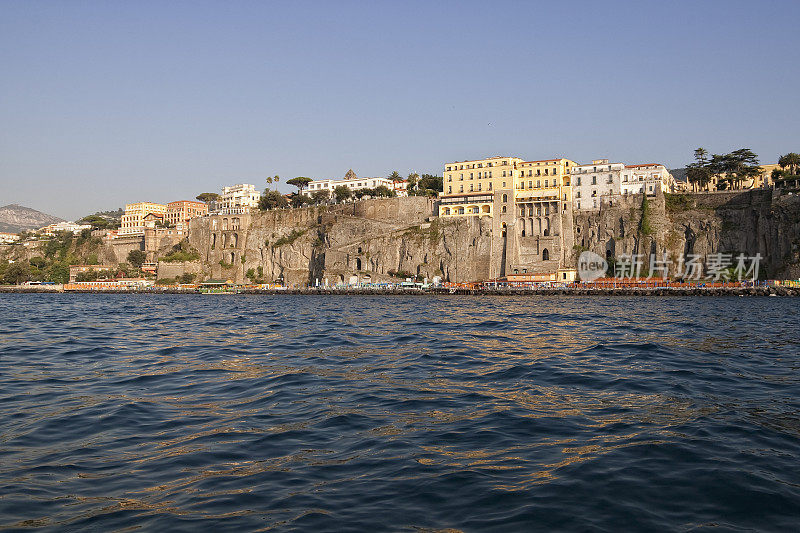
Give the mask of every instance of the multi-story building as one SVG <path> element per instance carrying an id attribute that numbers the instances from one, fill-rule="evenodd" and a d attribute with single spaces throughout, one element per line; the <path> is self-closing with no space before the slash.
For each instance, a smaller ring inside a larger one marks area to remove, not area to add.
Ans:
<path id="1" fill-rule="evenodd" d="M 36 232 L 38 233 L 51 236 L 59 232 L 70 232 L 75 235 L 79 234 L 86 229 L 91 229 L 91 225 L 83 224 L 79 224 L 72 222 L 67 221 L 51 224 L 40 229 Z"/>
<path id="2" fill-rule="evenodd" d="M 171 226 L 185 225 L 193 218 L 199 217 L 208 213 L 208 206 L 204 202 L 194 201 L 175 201 L 167 204 L 167 208 L 164 220 Z"/>
<path id="3" fill-rule="evenodd" d="M 383 186 L 394 191 L 399 196 L 407 196 L 406 189 L 407 184 L 405 181 L 399 182 L 394 182 L 389 179 L 381 177 L 372 177 L 358 178 L 351 168 L 346 174 L 344 178 L 339 180 L 331 179 L 314 180 L 308 184 L 304 191 L 305 194 L 309 195 L 317 191 L 326 191 L 330 196 L 336 187 L 343 186 L 347 187 L 353 192 L 363 189 L 375 189 L 376 187 Z"/>
<path id="4" fill-rule="evenodd" d="M 145 227 L 145 218 L 148 214 L 152 214 L 162 218 L 166 215 L 167 205 L 149 202 L 139 202 L 125 205 L 125 212 L 121 218 L 121 224 L 117 235 L 121 237 L 126 236 L 143 235 Z"/>
<path id="5" fill-rule="evenodd" d="M 248 212 L 252 209 L 257 207 L 261 196 L 260 192 L 251 184 L 238 184 L 228 187 L 223 187 L 221 196 L 217 203 L 217 208 L 224 213 L 241 213 Z"/>
<path id="6" fill-rule="evenodd" d="M 576 165 L 572 170 L 572 193 L 574 208 L 578 210 L 598 209 L 603 198 L 608 200 L 620 195 L 621 185 L 621 176 L 625 167 L 624 163 L 609 163 L 609 159 L 596 159 L 590 164 Z"/>
<path id="7" fill-rule="evenodd" d="M 621 177 L 620 195 L 625 196 L 635 194 L 655 195 L 659 189 L 663 193 L 673 192 L 674 188 L 674 179 L 663 164 L 648 164 L 626 165 Z"/>
<path id="8" fill-rule="evenodd" d="M 492 229 L 499 254 L 492 252 L 501 259 L 492 261 L 490 277 L 541 272 L 556 272 L 565 262 L 568 248 L 564 246 L 564 233 L 571 234 L 572 195 L 570 177 L 574 161 L 563 158 L 527 161 L 517 157 L 497 156 L 479 160 L 461 161 L 444 165 L 443 190 L 439 207 L 439 215 L 444 218 L 463 217 L 486 217 L 491 220 Z"/>

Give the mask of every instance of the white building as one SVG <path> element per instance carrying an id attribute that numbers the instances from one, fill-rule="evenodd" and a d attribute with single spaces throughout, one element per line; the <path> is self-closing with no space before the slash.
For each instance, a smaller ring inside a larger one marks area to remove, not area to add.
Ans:
<path id="1" fill-rule="evenodd" d="M 12 233 L 0 232 L 0 244 L 8 244 L 16 242 L 20 240 L 20 235 Z"/>
<path id="2" fill-rule="evenodd" d="M 54 235 L 58 232 L 71 232 L 75 235 L 79 234 L 86 229 L 91 229 L 91 225 L 76 224 L 75 222 L 60 222 L 46 226 L 38 230 L 38 233 L 45 235 Z"/>
<path id="3" fill-rule="evenodd" d="M 310 182 L 303 192 L 309 196 L 317 191 L 326 191 L 331 195 L 333 190 L 339 186 L 346 186 L 354 192 L 361 189 L 373 189 L 380 186 L 384 186 L 391 190 L 394 190 L 398 196 L 406 196 L 406 182 L 394 182 L 388 179 L 380 177 L 358 178 L 351 168 L 347 173 L 344 179 L 338 180 L 331 179 L 317 180 Z"/>
<path id="4" fill-rule="evenodd" d="M 217 204 L 217 208 L 224 213 L 242 213 L 258 206 L 261 194 L 252 184 L 239 184 L 229 187 L 223 187 L 221 196 Z"/>
<path id="5" fill-rule="evenodd" d="M 574 208 L 578 210 L 586 210 L 599 209 L 603 198 L 607 200 L 620 195 L 621 174 L 626 166 L 622 163 L 611 163 L 606 159 L 597 159 L 588 164 L 574 166 L 571 171 L 572 181 L 572 193 Z"/>
<path id="6" fill-rule="evenodd" d="M 658 164 L 640 164 L 636 165 L 627 165 L 622 173 L 620 192 L 624 196 L 643 193 L 647 195 L 655 195 L 659 187 L 663 193 L 673 192 L 675 187 L 674 179 L 664 165 Z"/>

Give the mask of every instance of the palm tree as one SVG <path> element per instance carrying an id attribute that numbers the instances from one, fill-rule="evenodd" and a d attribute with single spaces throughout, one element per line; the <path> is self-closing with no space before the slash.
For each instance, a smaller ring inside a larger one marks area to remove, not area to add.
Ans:
<path id="1" fill-rule="evenodd" d="M 789 168 L 791 175 L 797 175 L 797 169 L 800 165 L 800 154 L 792 152 L 779 157 L 778 163 L 781 168 Z"/>

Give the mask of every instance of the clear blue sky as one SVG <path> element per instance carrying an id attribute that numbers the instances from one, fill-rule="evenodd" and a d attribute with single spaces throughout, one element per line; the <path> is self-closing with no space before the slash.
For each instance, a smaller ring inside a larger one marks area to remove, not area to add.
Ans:
<path id="1" fill-rule="evenodd" d="M 670 167 L 684 166 L 698 145 L 718 153 L 749 146 L 767 163 L 790 151 L 800 151 L 800 31 L 800 1 L 738 1 L 444 2 L 329 2 L 30 1 L 0 1 L 0 204 L 17 203 L 70 219 L 99 210 L 114 209 L 128 202 L 185 200 L 228 184 L 250 182 L 263 189 L 265 176 L 342 177 L 351 166 L 360 176 L 386 175 L 393 170 L 440 173 L 444 162 L 502 154 L 534 159 L 563 156 L 582 162 L 601 157 L 627 162 L 662 162 Z"/>

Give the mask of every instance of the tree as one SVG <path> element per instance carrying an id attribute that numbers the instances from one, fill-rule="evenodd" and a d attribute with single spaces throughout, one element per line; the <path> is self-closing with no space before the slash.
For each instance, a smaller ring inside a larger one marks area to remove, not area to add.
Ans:
<path id="1" fill-rule="evenodd" d="M 741 148 L 723 156 L 723 163 L 722 167 L 729 186 L 740 187 L 742 181 L 752 178 L 760 174 L 760 168 L 757 155 L 749 149 Z"/>
<path id="2" fill-rule="evenodd" d="M 276 191 L 277 189 L 277 184 L 280 180 L 280 177 L 277 175 L 274 176 L 265 178 L 268 185 L 267 190 L 271 190 L 271 184 L 275 183 L 276 185 Z"/>
<path id="3" fill-rule="evenodd" d="M 443 190 L 443 177 L 429 174 L 422 174 L 422 175 L 417 184 L 417 190 L 416 194 L 421 195 L 434 196 L 438 196 L 438 193 Z"/>
<path id="4" fill-rule="evenodd" d="M 195 197 L 198 200 L 207 203 L 214 201 L 218 201 L 220 199 L 220 195 L 216 193 L 210 192 L 204 192 Z"/>
<path id="5" fill-rule="evenodd" d="M 778 161 L 779 166 L 784 169 L 788 169 L 790 175 L 797 175 L 798 171 L 798 167 L 800 167 L 800 154 L 791 152 L 780 157 Z"/>
<path id="6" fill-rule="evenodd" d="M 146 260 L 146 255 L 144 251 L 138 250 L 131 250 L 127 257 L 127 262 L 136 268 L 140 269 L 142 265 Z"/>
<path id="7" fill-rule="evenodd" d="M 382 197 L 390 197 L 397 196 L 395 192 L 384 185 L 380 185 L 373 190 L 373 196 Z"/>
<path id="8" fill-rule="evenodd" d="M 311 178 L 300 176 L 287 180 L 287 184 L 298 187 L 298 193 L 302 193 L 303 189 L 313 180 Z"/>
<path id="9" fill-rule="evenodd" d="M 48 278 L 49 281 L 57 283 L 67 283 L 69 280 L 69 273 L 70 275 L 69 267 L 67 264 L 60 262 L 56 262 L 49 267 Z"/>
<path id="10" fill-rule="evenodd" d="M 414 190 L 416 186 L 419 179 L 419 175 L 413 172 L 408 175 L 407 180 L 407 190 L 409 193 Z"/>
<path id="11" fill-rule="evenodd" d="M 312 202 L 312 199 L 308 196 L 304 194 L 297 193 L 293 193 L 289 201 L 292 206 L 296 208 L 301 207 L 305 204 Z"/>
<path id="12" fill-rule="evenodd" d="M 342 202 L 346 200 L 352 196 L 352 192 L 350 188 L 343 185 L 341 185 L 334 188 L 334 194 L 337 202 Z"/>
<path id="13" fill-rule="evenodd" d="M 261 197 L 258 205 L 260 210 L 268 210 L 276 208 L 286 207 L 289 204 L 286 198 L 276 190 L 271 190 L 267 189 Z"/>
<path id="14" fill-rule="evenodd" d="M 330 194 L 328 190 L 317 190 L 312 193 L 311 197 L 312 201 L 316 204 L 327 202 L 330 198 Z"/>
<path id="15" fill-rule="evenodd" d="M 8 266 L 5 271 L 3 281 L 7 284 L 19 284 L 29 280 L 30 276 L 30 269 L 29 264 L 19 261 Z"/>
<path id="16" fill-rule="evenodd" d="M 398 182 L 403 180 L 403 179 L 399 173 L 400 172 L 394 171 L 389 175 L 388 179 L 392 181 L 393 182 Z"/>

